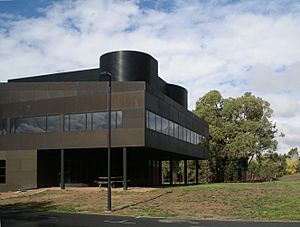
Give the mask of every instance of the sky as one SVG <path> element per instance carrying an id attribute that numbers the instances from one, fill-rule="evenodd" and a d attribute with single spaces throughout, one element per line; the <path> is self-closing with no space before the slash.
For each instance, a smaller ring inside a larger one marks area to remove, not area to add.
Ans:
<path id="1" fill-rule="evenodd" d="M 0 83 L 15 78 L 98 67 L 99 56 L 107 52 L 118 50 L 135 50 L 148 53 L 159 61 L 159 76 L 168 82 L 186 87 L 189 93 L 189 110 L 194 109 L 197 100 L 211 90 L 219 90 L 224 98 L 237 97 L 249 92 L 268 101 L 274 111 L 272 119 L 279 131 L 285 134 L 285 138 L 278 138 L 279 144 L 278 149 L 279 153 L 286 153 L 293 147 L 300 147 L 300 17 L 300 0 L 213 0 L 209 1 L 199 0 L 134 0 L 130 1 L 112 0 L 0 0 Z"/>

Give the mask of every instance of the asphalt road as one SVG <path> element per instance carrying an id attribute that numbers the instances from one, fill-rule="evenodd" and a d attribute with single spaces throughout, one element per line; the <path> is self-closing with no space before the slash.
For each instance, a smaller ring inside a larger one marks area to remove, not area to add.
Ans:
<path id="1" fill-rule="evenodd" d="M 132 226 L 155 227 L 228 227 L 276 227 L 300 227 L 300 222 L 254 222 L 232 221 L 222 221 L 200 220 L 189 220 L 177 219 L 155 218 L 133 217 L 128 217 L 104 215 L 75 214 L 46 212 L 34 212 L 26 210 L 20 210 L 16 211 L 10 210 L 0 210 L 0 227 L 40 227 L 100 227 L 111 227 Z"/>

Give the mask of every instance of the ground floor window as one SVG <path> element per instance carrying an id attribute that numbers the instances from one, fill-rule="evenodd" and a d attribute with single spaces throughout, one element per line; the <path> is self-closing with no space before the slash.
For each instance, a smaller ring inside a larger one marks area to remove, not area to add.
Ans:
<path id="1" fill-rule="evenodd" d="M 0 160 L 0 183 L 6 183 L 6 160 Z"/>

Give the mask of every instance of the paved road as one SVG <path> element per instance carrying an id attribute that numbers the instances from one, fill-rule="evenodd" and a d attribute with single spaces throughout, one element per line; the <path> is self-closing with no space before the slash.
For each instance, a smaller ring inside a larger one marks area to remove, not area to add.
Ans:
<path id="1" fill-rule="evenodd" d="M 102 227 L 140 226 L 147 227 L 228 227 L 293 227 L 300 227 L 300 222 L 252 222 L 230 221 L 220 221 L 198 220 L 182 220 L 176 219 L 154 218 L 130 217 L 111 216 L 99 215 L 77 214 L 54 213 L 50 212 L 34 212 L 22 210 L 15 211 L 9 210 L 10 211 L 0 210 L 0 221 L 1 219 L 0 227 L 51 227 Z"/>

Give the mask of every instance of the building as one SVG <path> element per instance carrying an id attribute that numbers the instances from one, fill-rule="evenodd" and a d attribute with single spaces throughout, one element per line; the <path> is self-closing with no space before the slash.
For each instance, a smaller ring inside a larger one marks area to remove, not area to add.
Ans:
<path id="1" fill-rule="evenodd" d="M 104 54 L 100 58 L 100 70 L 96 69 L 68 72 L 15 79 L 0 84 L 0 190 L 11 190 L 55 186 L 60 186 L 62 169 L 65 183 L 76 185 L 93 185 L 95 180 L 100 176 L 107 176 L 107 161 L 108 109 L 107 105 L 108 95 L 108 85 L 107 78 L 100 76 L 100 72 L 110 72 L 112 81 L 112 113 L 111 176 L 122 176 L 133 185 L 159 185 L 161 181 L 161 160 L 195 160 L 205 159 L 209 158 L 209 152 L 205 145 L 208 137 L 208 127 L 207 123 L 187 110 L 187 90 L 182 87 L 167 83 L 158 76 L 158 62 L 149 54 L 133 51 L 117 51 Z M 172 174 L 170 174 L 170 182 L 172 185 Z M 172 161 L 170 167 L 172 171 Z"/>

